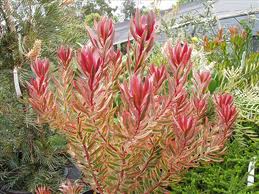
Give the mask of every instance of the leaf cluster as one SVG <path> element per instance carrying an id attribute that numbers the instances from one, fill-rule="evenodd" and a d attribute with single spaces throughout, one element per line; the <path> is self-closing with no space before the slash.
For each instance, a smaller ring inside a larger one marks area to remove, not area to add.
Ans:
<path id="1" fill-rule="evenodd" d="M 44 184 L 51 185 L 55 191 L 57 187 L 64 178 L 64 167 L 68 162 L 65 150 L 66 144 L 64 138 L 49 131 L 49 129 L 43 126 L 38 126 L 35 122 L 36 117 L 34 113 L 25 106 L 23 102 L 18 102 L 16 96 L 13 84 L 12 73 L 8 70 L 2 70 L 0 77 L 1 84 L 0 89 L 0 168 L 0 190 L 5 191 L 9 189 L 16 190 L 21 190 L 32 191 L 39 185 Z"/>

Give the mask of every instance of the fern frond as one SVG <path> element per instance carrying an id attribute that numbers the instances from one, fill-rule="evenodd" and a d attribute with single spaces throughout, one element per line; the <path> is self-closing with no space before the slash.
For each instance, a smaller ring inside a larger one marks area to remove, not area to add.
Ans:
<path id="1" fill-rule="evenodd" d="M 236 100 L 235 101 L 237 108 L 238 106 L 239 112 L 239 116 L 237 120 L 237 124 L 235 128 L 235 136 L 240 143 L 243 144 L 245 143 L 245 139 L 248 138 L 251 140 L 255 141 L 259 141 L 259 87 L 254 87 L 254 88 L 242 90 L 236 90 L 235 93 Z"/>

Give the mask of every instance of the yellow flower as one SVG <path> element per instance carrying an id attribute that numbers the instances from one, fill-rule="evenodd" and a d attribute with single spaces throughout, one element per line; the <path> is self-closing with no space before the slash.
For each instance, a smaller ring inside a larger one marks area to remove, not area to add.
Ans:
<path id="1" fill-rule="evenodd" d="M 33 61 L 34 60 L 38 57 L 40 56 L 41 48 L 42 41 L 37 39 L 38 40 L 35 40 L 33 47 L 26 55 L 26 57 L 27 57 L 31 60 Z"/>
<path id="2" fill-rule="evenodd" d="M 193 43 L 196 43 L 200 40 L 196 37 L 192 37 L 191 39 Z"/>

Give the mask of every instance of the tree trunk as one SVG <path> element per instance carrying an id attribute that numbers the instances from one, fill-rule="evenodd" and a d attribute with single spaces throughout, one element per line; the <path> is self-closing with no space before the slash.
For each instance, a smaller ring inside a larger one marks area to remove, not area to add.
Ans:
<path id="1" fill-rule="evenodd" d="M 13 14 L 13 12 L 12 5 L 10 0 L 3 0 L 2 4 L 2 8 L 4 16 L 6 20 L 6 23 L 8 28 L 11 33 L 16 33 L 16 30 L 14 18 L 12 14 Z"/>

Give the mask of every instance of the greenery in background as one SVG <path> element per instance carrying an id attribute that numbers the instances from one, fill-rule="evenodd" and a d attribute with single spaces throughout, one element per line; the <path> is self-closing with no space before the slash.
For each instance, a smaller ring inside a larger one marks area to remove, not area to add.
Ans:
<path id="1" fill-rule="evenodd" d="M 69 44 L 74 47 L 79 45 L 74 45 L 71 43 L 84 42 L 85 40 L 85 31 L 83 21 L 76 17 L 75 7 L 63 4 L 62 1 L 47 0 L 43 1 L 36 0 L 32 1 L 28 0 L 19 0 L 17 1 L 9 1 L 12 5 L 14 11 L 10 13 L 14 19 L 16 31 L 11 33 L 8 29 L 8 25 L 4 25 L 2 28 L 4 32 L 0 40 L 0 67 L 5 68 L 11 68 L 25 63 L 24 55 L 31 49 L 36 39 L 42 40 L 42 55 L 52 58 L 56 53 L 56 45 L 65 44 Z M 3 6 L 1 8 L 3 17 L 9 17 Z"/>
<path id="2" fill-rule="evenodd" d="M 82 6 L 82 10 L 85 16 L 91 13 L 98 13 L 98 14 L 103 16 L 105 15 L 111 17 L 113 16 L 113 12 L 115 12 L 117 8 L 113 8 L 109 5 L 111 4 L 110 0 L 88 0 L 86 4 Z"/>
<path id="3" fill-rule="evenodd" d="M 180 40 L 191 40 L 192 37 L 203 37 L 205 33 L 206 34 L 210 33 L 210 35 L 214 35 L 213 30 L 216 23 L 217 22 L 216 17 L 213 12 L 214 0 L 209 0 L 211 1 L 207 1 L 203 2 L 203 4 L 205 11 L 200 13 L 195 10 L 183 15 L 180 15 L 178 18 L 177 15 L 179 9 L 179 5 L 174 6 L 174 8 L 170 11 L 166 13 L 165 14 L 161 19 L 161 25 L 159 29 L 159 32 L 165 33 L 170 40 L 174 42 Z"/>
<path id="4" fill-rule="evenodd" d="M 60 182 L 64 180 L 64 166 L 68 161 L 66 157 L 66 143 L 63 137 L 56 135 L 48 130 L 43 126 L 39 126 L 35 124 L 36 117 L 32 111 L 27 109 L 28 108 L 24 104 L 17 101 L 13 83 L 12 82 L 12 71 L 8 70 L 2 70 L 0 74 L 0 92 L 0 155 L 0 190 L 12 189 L 15 190 L 26 190 L 33 191 L 37 185 L 43 185 L 41 184 L 49 185 L 56 189 Z"/>
<path id="5" fill-rule="evenodd" d="M 25 82 L 28 76 L 27 68 L 29 70 L 30 58 L 25 57 L 35 45 L 35 41 L 39 43 L 34 49 L 40 54 L 56 60 L 56 46 L 62 44 L 68 44 L 75 48 L 79 47 L 78 43 L 82 43 L 86 42 L 84 24 L 84 20 L 77 16 L 77 6 L 66 1 L 41 0 L 20 0 L 16 1 L 6 0 L 0 2 L 0 21 L 1 25 L 0 40 L 0 66 L 1 70 L 0 117 L 0 165 L 0 190 L 10 189 L 19 190 L 28 190 L 33 191 L 38 184 L 51 186 L 55 191 L 62 180 L 64 180 L 64 173 L 65 167 L 69 162 L 66 153 L 66 143 L 62 137 L 49 130 L 47 126 L 39 126 L 35 123 L 36 117 L 29 106 L 26 103 L 26 95 Z M 21 81 L 23 99 L 18 100 L 15 93 L 12 75 L 12 70 L 14 66 L 18 66 L 19 74 Z"/>
<path id="6" fill-rule="evenodd" d="M 122 12 L 124 16 L 124 20 L 129 19 L 130 19 L 133 14 L 134 14 L 135 10 L 136 4 L 134 0 L 124 0 L 123 5 L 123 7 Z"/>
<path id="7" fill-rule="evenodd" d="M 259 142 L 259 77 L 258 73 L 259 69 L 259 53 L 253 51 L 253 35 L 251 30 L 252 26 L 247 23 L 243 23 L 243 29 L 241 29 L 234 27 L 229 28 L 229 33 L 224 33 L 221 29 L 216 37 L 204 38 L 204 49 L 207 53 L 207 58 L 209 62 L 214 62 L 214 80 L 210 86 L 210 91 L 219 90 L 223 90 L 232 93 L 235 97 L 236 104 L 239 109 L 239 115 L 235 129 L 235 138 L 241 145 L 246 144 L 247 139 Z"/>
<path id="8" fill-rule="evenodd" d="M 172 190 L 171 194 L 235 194 L 256 193 L 259 189 L 259 181 L 258 183 L 259 175 L 258 170 L 259 166 L 259 162 L 257 160 L 256 167 L 256 180 L 254 186 L 247 187 L 248 166 L 253 157 L 259 155 L 258 144 L 252 144 L 246 147 L 240 147 L 239 141 L 234 141 L 229 144 L 227 153 L 224 158 L 224 162 L 220 163 L 217 163 L 195 169 L 187 173 L 183 178 L 180 184 L 172 184 L 171 186 Z"/>
<path id="9" fill-rule="evenodd" d="M 88 15 L 85 17 L 85 22 L 88 26 L 92 27 L 93 26 L 95 21 L 97 21 L 102 17 L 97 13 L 92 13 Z"/>

